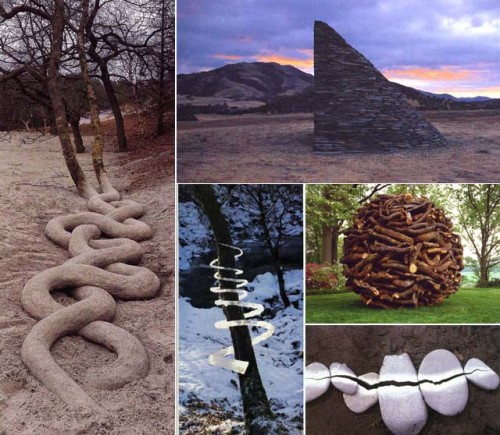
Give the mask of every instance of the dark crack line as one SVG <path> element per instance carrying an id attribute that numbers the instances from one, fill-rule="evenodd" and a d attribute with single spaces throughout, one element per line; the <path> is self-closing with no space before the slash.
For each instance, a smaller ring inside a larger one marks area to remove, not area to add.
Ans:
<path id="1" fill-rule="evenodd" d="M 449 377 L 438 381 L 433 381 L 428 379 L 424 379 L 420 381 L 412 382 L 414 381 L 387 381 L 379 382 L 375 384 L 370 384 L 356 377 L 345 375 L 336 375 L 327 377 L 319 378 L 305 378 L 305 380 L 320 380 L 338 378 L 342 378 L 351 380 L 355 382 L 367 390 L 370 390 L 386 386 L 419 386 L 420 384 L 429 383 L 436 385 L 439 385 L 445 383 L 462 376 L 470 375 L 478 371 L 486 371 L 488 370 L 476 369 L 472 371 L 467 373 L 462 373 L 455 375 Z"/>

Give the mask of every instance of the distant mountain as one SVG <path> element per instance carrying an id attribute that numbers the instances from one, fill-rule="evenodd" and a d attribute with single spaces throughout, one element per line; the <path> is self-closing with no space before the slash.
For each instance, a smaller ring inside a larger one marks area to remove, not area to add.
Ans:
<path id="1" fill-rule="evenodd" d="M 492 100 L 492 98 L 483 96 L 469 97 L 456 97 L 449 94 L 436 94 L 424 91 L 419 91 L 425 95 L 431 96 L 448 100 L 462 102 L 483 102 L 487 101 Z"/>
<path id="2" fill-rule="evenodd" d="M 275 63 L 253 62 L 255 63 L 236 63 L 205 72 L 178 75 L 177 85 L 178 95 L 188 95 L 204 97 L 220 97 L 238 100 L 257 100 L 266 101 L 275 96 L 296 94 L 313 84 L 313 76 L 302 71 L 292 66 L 285 66 Z"/>
<path id="3" fill-rule="evenodd" d="M 314 77 L 290 65 L 286 66 L 274 63 L 253 62 L 255 63 L 236 63 L 205 72 L 178 75 L 177 87 L 179 95 L 226 98 L 234 100 L 257 100 L 265 102 L 265 105 L 258 108 L 239 111 L 232 110 L 231 113 L 250 111 L 283 113 L 300 112 L 312 112 L 314 105 L 313 85 Z M 410 105 L 419 110 L 457 110 L 496 109 L 500 108 L 500 99 L 491 99 L 487 97 L 460 98 L 447 94 L 434 94 L 392 82 L 395 88 L 405 95 Z M 192 109 L 202 113 L 204 109 Z M 225 113 L 225 108 L 220 109 Z"/>

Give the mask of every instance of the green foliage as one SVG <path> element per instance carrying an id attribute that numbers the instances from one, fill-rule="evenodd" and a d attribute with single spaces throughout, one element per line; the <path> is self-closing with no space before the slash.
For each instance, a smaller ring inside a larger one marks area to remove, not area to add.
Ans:
<path id="1" fill-rule="evenodd" d="M 338 264 L 330 265 L 324 265 L 312 263 L 306 263 L 306 288 L 307 294 L 315 294 L 338 293 L 348 291 L 345 286 L 345 279 L 342 272 L 342 265 Z"/>
<path id="2" fill-rule="evenodd" d="M 425 197 L 432 201 L 437 207 L 443 208 L 448 212 L 452 205 L 451 185 L 441 184 L 394 184 L 387 188 L 387 193 L 394 194 L 400 194 L 409 193 L 416 197 Z"/>
<path id="3" fill-rule="evenodd" d="M 383 310 L 366 307 L 361 301 L 358 295 L 354 293 L 319 295 L 311 295 L 306 297 L 306 323 L 313 323 L 494 323 L 498 322 L 498 313 L 500 309 L 500 288 L 490 289 L 480 288 L 461 289 L 440 305 L 428 307 L 410 308 L 404 308 L 392 310 Z"/>
<path id="4" fill-rule="evenodd" d="M 322 260 L 321 256 L 322 248 L 322 231 L 324 226 L 334 227 L 338 227 L 342 228 L 351 223 L 354 213 L 360 205 L 360 201 L 366 194 L 371 185 L 363 184 L 311 184 L 306 186 L 306 235 L 307 257 L 308 261 L 320 263 Z"/>

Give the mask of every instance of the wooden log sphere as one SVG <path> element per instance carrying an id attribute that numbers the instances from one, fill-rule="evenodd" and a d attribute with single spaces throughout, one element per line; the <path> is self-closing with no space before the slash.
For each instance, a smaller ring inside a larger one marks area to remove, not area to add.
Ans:
<path id="1" fill-rule="evenodd" d="M 452 223 L 445 215 L 444 210 L 435 206 L 426 198 L 417 198 L 410 194 L 380 195 L 360 208 L 354 218 L 353 227 L 346 231 L 342 259 L 348 288 L 359 294 L 366 305 L 383 308 L 404 307 L 414 307 L 438 304 L 457 291 L 462 279 L 460 272 L 464 268 L 462 246 L 460 236 L 452 231 Z"/>

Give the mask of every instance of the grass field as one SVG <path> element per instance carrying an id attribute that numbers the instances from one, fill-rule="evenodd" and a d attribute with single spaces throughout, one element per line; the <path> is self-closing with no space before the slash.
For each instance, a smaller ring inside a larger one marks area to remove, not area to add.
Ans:
<path id="1" fill-rule="evenodd" d="M 313 323 L 443 323 L 500 323 L 500 289 L 477 289 L 462 288 L 439 306 L 387 310 L 370 308 L 363 305 L 359 296 L 353 293 L 346 293 L 323 295 L 311 295 L 306 297 L 306 323 Z"/>

